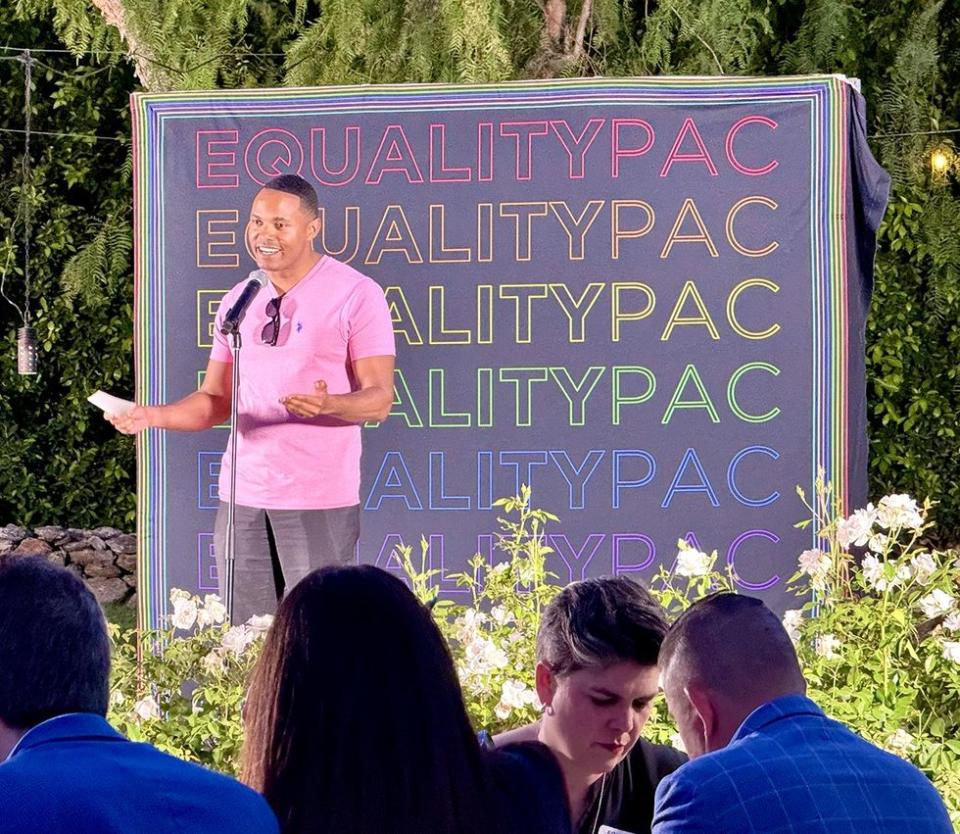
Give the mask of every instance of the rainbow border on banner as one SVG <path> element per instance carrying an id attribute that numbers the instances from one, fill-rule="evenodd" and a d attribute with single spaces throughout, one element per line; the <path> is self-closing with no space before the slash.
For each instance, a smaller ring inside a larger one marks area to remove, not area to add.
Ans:
<path id="1" fill-rule="evenodd" d="M 458 109 L 507 109 L 512 107 L 626 104 L 665 105 L 756 103 L 773 100 L 806 101 L 811 107 L 811 236 L 813 348 L 812 453 L 808 489 L 811 493 L 819 467 L 834 487 L 843 507 L 848 507 L 850 438 L 848 383 L 849 329 L 847 243 L 843 219 L 848 169 L 847 127 L 850 102 L 849 81 L 841 76 L 758 78 L 675 77 L 612 79 L 573 79 L 481 85 L 391 85 L 132 94 L 134 186 L 134 343 L 137 402 L 154 404 L 166 401 L 165 266 L 163 256 L 163 183 L 160 174 L 166 120 L 212 116 L 277 116 L 325 112 L 425 112 Z M 159 624 L 166 611 L 166 497 L 164 432 L 152 430 L 137 437 L 137 505 L 139 622 L 148 628 Z"/>

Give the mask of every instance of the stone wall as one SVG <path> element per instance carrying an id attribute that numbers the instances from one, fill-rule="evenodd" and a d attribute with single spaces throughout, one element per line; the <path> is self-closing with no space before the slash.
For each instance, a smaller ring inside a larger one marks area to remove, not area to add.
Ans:
<path id="1" fill-rule="evenodd" d="M 10 552 L 41 557 L 67 568 L 83 578 L 101 604 L 126 604 L 132 607 L 136 605 L 136 559 L 137 537 L 109 527 L 102 527 L 91 530 L 45 526 L 32 529 L 8 525 L 0 529 L 0 554 Z"/>

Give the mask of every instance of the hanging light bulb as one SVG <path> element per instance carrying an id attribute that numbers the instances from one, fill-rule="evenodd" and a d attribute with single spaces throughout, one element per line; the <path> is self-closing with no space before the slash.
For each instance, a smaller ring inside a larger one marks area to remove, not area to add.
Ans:
<path id="1" fill-rule="evenodd" d="M 38 371 L 38 358 L 36 332 L 32 326 L 25 326 L 17 329 L 17 369 L 19 375 L 35 375 Z"/>
<path id="2" fill-rule="evenodd" d="M 30 306 L 30 264 L 31 202 L 33 198 L 30 162 L 32 59 L 31 50 L 26 50 L 22 57 L 25 75 L 25 123 L 24 154 L 22 162 L 22 183 L 24 202 L 24 293 L 23 326 L 17 330 L 17 366 L 19 375 L 37 375 L 38 357 L 36 333 L 31 325 Z"/>
<path id="3" fill-rule="evenodd" d="M 934 177 L 943 177 L 951 166 L 952 158 L 952 154 L 947 148 L 939 147 L 932 152 L 930 159 L 931 171 Z"/>

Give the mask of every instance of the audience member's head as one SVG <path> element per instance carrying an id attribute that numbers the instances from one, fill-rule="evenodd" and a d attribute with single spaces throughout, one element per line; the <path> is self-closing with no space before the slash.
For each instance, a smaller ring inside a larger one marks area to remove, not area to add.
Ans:
<path id="1" fill-rule="evenodd" d="M 758 599 L 731 593 L 718 593 L 695 603 L 676 620 L 663 643 L 660 654 L 664 690 L 670 711 L 677 723 L 686 749 L 691 758 L 725 747 L 745 718 L 756 708 L 781 696 L 805 693 L 805 683 L 792 642 L 779 619 Z"/>
<path id="2" fill-rule="evenodd" d="M 468 721 L 454 666 L 445 642 L 427 610 L 399 579 L 373 566 L 322 568 L 299 582 L 282 601 L 253 677 L 246 709 L 245 782 L 264 793 L 287 834 L 334 832 L 338 834 L 467 834 L 491 830 L 480 747 Z"/>
<path id="3" fill-rule="evenodd" d="M 45 720 L 62 714 L 84 712 L 105 716 L 108 704 L 110 646 L 103 614 L 94 596 L 77 575 L 37 557 L 0 555 L 0 726 L 8 740 Z M 0 749 L 1 762 L 10 749 Z M 0 738 L 0 748 L 12 747 Z"/>
<path id="4" fill-rule="evenodd" d="M 538 635 L 536 685 L 544 709 L 539 738 L 554 750 L 566 771 L 598 776 L 611 770 L 624 758 L 636 742 L 658 692 L 658 651 L 668 628 L 661 607 L 642 586 L 624 576 L 584 580 L 567 586 L 544 610 Z"/>

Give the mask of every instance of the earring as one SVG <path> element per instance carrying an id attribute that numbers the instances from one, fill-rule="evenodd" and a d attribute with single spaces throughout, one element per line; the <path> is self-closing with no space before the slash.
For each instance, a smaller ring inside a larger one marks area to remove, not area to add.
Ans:
<path id="1" fill-rule="evenodd" d="M 554 714 L 554 709 L 552 705 L 548 705 L 544 707 L 544 711 L 545 715 L 549 716 L 553 716 Z"/>

